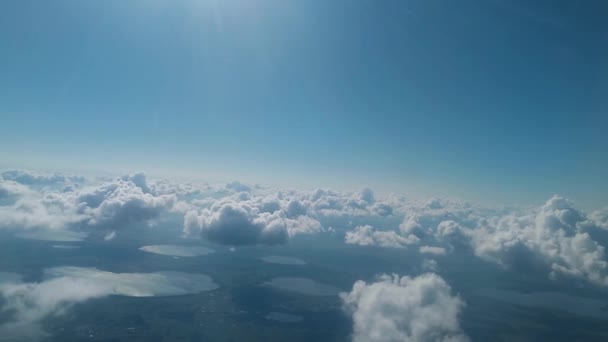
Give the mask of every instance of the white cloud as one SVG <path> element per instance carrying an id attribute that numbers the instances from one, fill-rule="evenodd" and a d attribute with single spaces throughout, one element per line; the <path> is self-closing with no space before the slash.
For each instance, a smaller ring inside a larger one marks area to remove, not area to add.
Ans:
<path id="1" fill-rule="evenodd" d="M 393 231 L 378 231 L 369 225 L 355 227 L 354 231 L 347 232 L 345 236 L 345 242 L 348 244 L 353 244 L 367 246 L 374 246 L 398 248 L 417 243 L 419 239 L 413 235 L 403 236 Z"/>
<path id="2" fill-rule="evenodd" d="M 419 251 L 424 254 L 472 253 L 486 260 L 514 270 L 537 273 L 544 267 L 546 276 L 553 278 L 566 277 L 583 280 L 602 286 L 608 286 L 608 264 L 603 243 L 608 242 L 608 236 L 604 226 L 607 218 L 603 211 L 594 212 L 588 217 L 582 212 L 574 208 L 571 202 L 555 195 L 540 207 L 527 209 L 481 208 L 465 202 L 434 199 L 424 202 L 403 203 L 399 210 L 405 213 L 403 221 L 399 227 L 399 231 L 379 231 L 369 226 L 361 226 L 347 233 L 345 239 L 346 243 L 390 247 L 401 247 L 413 244 L 420 244 Z"/>
<path id="3" fill-rule="evenodd" d="M 270 245 L 286 243 L 290 237 L 300 234 L 318 233 L 322 230 L 321 223 L 310 216 L 300 215 L 298 211 L 293 209 L 293 203 L 285 201 L 277 202 L 270 211 L 268 203 L 275 203 L 266 198 L 250 197 L 243 199 L 232 197 L 215 203 L 208 208 L 190 211 L 185 215 L 184 228 L 186 235 L 191 236 L 199 235 L 216 243 L 232 245 L 266 244 Z M 287 206 L 286 210 L 281 208 Z"/>
<path id="4" fill-rule="evenodd" d="M 376 282 L 369 284 L 363 281 L 358 281 L 354 284 L 351 293 L 341 293 L 345 311 L 352 316 L 354 325 L 353 330 L 353 341 L 358 342 L 437 341 L 469 341 L 467 337 L 460 327 L 459 316 L 465 304 L 458 296 L 452 295 L 450 286 L 439 276 L 429 273 L 414 278 L 384 275 L 380 276 Z"/>
<path id="5" fill-rule="evenodd" d="M 327 189 L 318 189 L 311 192 L 246 186 L 238 182 L 199 187 L 174 181 L 148 179 L 144 173 L 128 175 L 98 183 L 77 176 L 49 175 L 19 170 L 4 171 L 0 183 L 0 228 L 19 231 L 20 236 L 55 240 L 80 239 L 93 229 L 103 232 L 118 232 L 132 224 L 154 224 L 168 212 L 184 214 L 184 232 L 190 236 L 202 237 L 225 245 L 268 244 L 282 244 L 299 235 L 330 231 L 340 235 L 346 228 L 345 242 L 349 244 L 398 248 L 412 246 L 422 254 L 470 253 L 507 268 L 522 270 L 530 265 L 544 268 L 546 277 L 558 278 L 565 276 L 608 286 L 608 275 L 605 246 L 608 242 L 608 210 L 596 211 L 587 216 L 562 197 L 554 197 L 538 208 L 485 208 L 465 202 L 433 198 L 426 201 L 409 201 L 401 197 L 378 198 L 370 188 L 357 192 L 340 192 Z"/>
<path id="6" fill-rule="evenodd" d="M 549 267 L 551 277 L 566 276 L 583 279 L 599 285 L 608 286 L 608 264 L 606 260 L 605 248 L 592 238 L 587 230 L 594 229 L 594 223 L 586 218 L 583 213 L 573 208 L 571 203 L 563 198 L 554 196 L 541 207 L 523 215 L 509 215 L 489 220 L 485 226 L 477 230 L 470 231 L 476 254 L 485 259 L 496 262 L 507 267 L 513 266 L 517 262 L 524 262 L 536 261 L 545 264 Z"/>
<path id="7" fill-rule="evenodd" d="M 83 229 L 97 227 L 120 229 L 132 223 L 152 223 L 159 217 L 162 212 L 171 210 L 176 200 L 176 194 L 153 195 L 153 187 L 148 184 L 143 174 L 137 174 L 133 176 L 127 176 L 97 185 L 59 190 L 50 188 L 24 190 L 22 185 L 16 186 L 13 181 L 2 181 L 0 189 L 7 189 L 20 194 L 14 203 L 0 205 L 0 228 L 14 229 L 30 229 L 55 231 L 60 232 L 69 229 Z"/>
<path id="8" fill-rule="evenodd" d="M 599 226 L 604 229 L 608 230 L 608 207 L 595 211 L 590 214 L 590 218 Z"/>
<path id="9" fill-rule="evenodd" d="M 258 213 L 256 208 L 236 202 L 234 203 L 227 203 L 213 209 L 204 209 L 199 213 L 192 211 L 187 214 L 185 218 L 185 229 L 188 234 L 198 233 L 202 236 L 210 240 L 218 243 L 231 245 L 262 244 L 277 244 L 286 243 L 288 236 L 288 231 L 283 221 L 269 219 L 274 215 L 267 213 Z"/>
<path id="10" fill-rule="evenodd" d="M 342 193 L 326 189 L 318 189 L 311 193 L 301 195 L 304 204 L 305 202 L 309 211 L 320 217 L 326 216 L 329 217 L 354 216 L 387 216 L 393 214 L 393 207 L 389 204 L 376 199 L 372 190 L 367 187 L 360 192 L 356 193 Z"/>
<path id="11" fill-rule="evenodd" d="M 167 179 L 153 180 L 148 179 L 144 172 L 139 172 L 137 173 L 123 176 L 119 178 L 125 181 L 130 181 L 138 187 L 145 193 L 151 194 L 155 196 L 166 195 L 176 195 L 181 196 L 188 195 L 192 195 L 200 193 L 201 189 L 191 184 Z"/>
<path id="12" fill-rule="evenodd" d="M 393 214 L 393 207 L 375 198 L 372 190 L 367 188 L 355 193 L 344 193 L 323 189 L 318 189 L 312 192 L 289 190 L 279 190 L 259 187 L 246 189 L 241 188 L 242 184 L 234 182 L 225 186 L 231 191 L 215 191 L 211 197 L 195 199 L 188 204 L 178 203 L 179 211 L 186 212 L 184 230 L 187 236 L 201 236 L 215 242 L 231 245 L 246 244 L 277 244 L 286 243 L 290 238 L 300 234 L 308 234 L 326 231 L 331 225 L 343 228 L 350 225 L 351 218 L 377 217 L 381 219 Z M 232 189 L 247 190 L 249 192 L 236 192 Z"/>
<path id="13" fill-rule="evenodd" d="M 78 212 L 88 216 L 87 225 L 94 225 L 114 227 L 120 227 L 131 223 L 144 222 L 149 222 L 159 217 L 160 213 L 171 209 L 176 200 L 176 195 L 160 195 L 156 196 L 150 193 L 143 174 L 139 174 L 135 177 L 136 183 L 132 180 L 118 179 L 104 184 L 100 186 L 84 189 L 76 195 L 75 202 L 78 208 Z"/>

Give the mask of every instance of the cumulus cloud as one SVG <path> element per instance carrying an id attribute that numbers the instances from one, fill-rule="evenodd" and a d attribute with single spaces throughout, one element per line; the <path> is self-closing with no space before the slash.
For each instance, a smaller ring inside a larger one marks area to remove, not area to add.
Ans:
<path id="1" fill-rule="evenodd" d="M 31 189 L 12 180 L 0 182 L 0 195 L 15 194 L 15 201 L 10 203 L 0 202 L 0 227 L 11 229 L 32 229 L 58 231 L 64 231 L 71 228 L 78 229 L 100 227 L 115 229 L 120 229 L 129 224 L 142 222 L 151 223 L 160 216 L 161 212 L 170 210 L 177 201 L 175 194 L 155 194 L 159 192 L 147 182 L 144 173 L 126 176 L 99 184 L 84 187 L 56 189 L 47 188 L 39 189 Z M 23 180 L 21 174 L 10 173 L 12 178 Z M 55 175 L 52 179 L 60 176 Z"/>
<path id="2" fill-rule="evenodd" d="M 435 274 L 429 273 L 414 278 L 384 275 L 380 276 L 377 281 L 369 284 L 360 280 L 353 285 L 352 291 L 340 295 L 344 305 L 344 310 L 353 317 L 353 341 L 358 342 L 437 341 L 468 341 L 469 339 L 460 327 L 459 316 L 465 305 L 464 301 L 457 296 L 453 295 L 450 287 L 442 278 Z"/>
<path id="3" fill-rule="evenodd" d="M 344 228 L 351 225 L 353 217 L 363 221 L 368 217 L 382 218 L 393 215 L 393 207 L 376 198 L 372 190 L 366 188 L 359 192 L 343 193 L 327 189 L 318 189 L 314 191 L 275 190 L 266 188 L 255 188 L 245 192 L 216 192 L 215 196 L 191 201 L 185 216 L 185 233 L 190 236 L 199 235 L 216 242 L 230 245 L 245 244 L 278 244 L 287 242 L 290 238 L 300 234 L 307 234 L 328 231 L 330 227 Z M 241 190 L 240 183 L 228 183 L 227 188 Z M 180 206 L 181 211 L 188 206 Z"/>
<path id="4" fill-rule="evenodd" d="M 604 243 L 608 242 L 607 231 L 603 228 L 607 218 L 603 211 L 596 211 L 588 217 L 582 212 L 574 208 L 570 201 L 555 195 L 540 207 L 523 209 L 495 209 L 478 207 L 465 202 L 434 199 L 423 202 L 406 203 L 399 208 L 405 213 L 398 230 L 379 231 L 369 226 L 361 226 L 345 234 L 345 243 L 389 247 L 404 247 L 410 245 L 419 245 L 419 253 L 440 255 L 450 253 L 470 253 L 483 259 L 511 269 L 536 273 L 545 268 L 546 275 L 552 278 L 567 277 L 584 280 L 599 285 L 608 286 L 608 267 Z"/>
<path id="5" fill-rule="evenodd" d="M 305 203 L 309 210 L 319 216 L 328 216 L 332 217 L 349 216 L 371 216 L 369 215 L 387 216 L 393 214 L 393 208 L 390 204 L 376 200 L 373 192 L 370 188 L 365 188 L 357 193 L 342 193 L 327 189 L 318 189 L 311 193 L 302 196 L 303 203 Z"/>
<path id="6" fill-rule="evenodd" d="M 405 213 L 403 221 L 399 227 L 400 231 L 404 234 L 412 234 L 424 241 L 431 241 L 440 236 L 446 237 L 459 234 L 458 226 L 474 227 L 483 216 L 480 213 L 480 208 L 474 207 L 467 202 L 442 200 L 438 199 L 433 199 L 423 202 L 415 202 L 406 206 L 402 209 Z"/>
<path id="7" fill-rule="evenodd" d="M 165 195 L 171 195 L 184 196 L 197 194 L 201 192 L 201 188 L 198 187 L 191 184 L 167 179 L 150 180 L 145 174 L 144 172 L 137 172 L 137 173 L 126 175 L 120 177 L 121 180 L 131 182 L 137 186 L 142 192 L 156 196 Z"/>
<path id="8" fill-rule="evenodd" d="M 408 201 L 403 198 L 393 198 L 388 201 L 393 209 L 403 217 L 402 222 L 397 225 L 385 225 L 381 231 L 370 227 L 360 226 L 351 231 L 347 232 L 345 241 L 352 244 L 367 245 L 373 245 L 385 247 L 405 247 L 409 245 L 419 245 L 418 249 L 422 253 L 446 254 L 457 250 L 463 252 L 472 250 L 470 231 L 477 228 L 489 218 L 499 214 L 498 210 L 479 207 L 463 201 L 454 201 L 434 198 L 424 201 Z"/>
<path id="9" fill-rule="evenodd" d="M 33 283 L 25 283 L 20 281 L 18 277 L 0 277 L 0 295 L 3 300 L 0 313 L 7 315 L 10 319 L 0 325 L 0 337 L 10 340 L 37 340 L 48 336 L 39 324 L 45 317 L 64 314 L 72 305 L 94 298 L 116 295 L 139 297 L 180 295 L 216 289 L 217 285 L 206 275 L 175 272 L 139 273 L 115 273 L 98 270 L 94 268 L 68 267 L 58 267 L 45 270 L 44 281 Z"/>
<path id="10" fill-rule="evenodd" d="M 138 222 L 147 222 L 156 219 L 162 212 L 170 209 L 176 201 L 175 195 L 160 195 L 156 196 L 150 193 L 143 174 L 138 174 L 135 181 L 128 179 L 119 179 L 109 182 L 97 187 L 88 188 L 78 193 L 74 200 L 77 207 L 77 212 L 85 215 L 88 219 L 86 223 L 90 225 L 118 227 Z"/>
<path id="11" fill-rule="evenodd" d="M 226 184 L 198 186 L 167 180 L 150 180 L 143 172 L 97 182 L 82 177 L 38 173 L 20 170 L 10 170 L 2 173 L 0 181 L 0 228 L 19 231 L 25 229 L 32 232 L 19 232 L 22 237 L 39 238 L 57 236 L 57 240 L 74 240 L 93 230 L 120 234 L 120 230 L 133 224 L 154 224 L 169 212 L 184 215 L 184 232 L 187 236 L 200 237 L 225 245 L 284 244 L 297 235 L 325 232 L 342 233 L 347 244 L 396 248 L 411 248 L 427 255 L 440 255 L 454 253 L 468 253 L 503 267 L 521 271 L 533 271 L 556 279 L 566 277 L 585 280 L 598 285 L 608 286 L 608 274 L 605 247 L 608 242 L 608 210 L 599 210 L 587 215 L 562 198 L 555 196 L 539 207 L 525 208 L 488 208 L 466 202 L 434 198 L 426 201 L 410 201 L 402 197 L 379 198 L 368 187 L 358 192 L 340 192 L 328 189 L 305 191 L 251 187 L 235 182 Z"/>
<path id="12" fill-rule="evenodd" d="M 270 245 L 286 243 L 289 237 L 299 234 L 320 232 L 321 224 L 313 218 L 302 216 L 291 218 L 282 210 L 272 212 L 262 211 L 250 201 L 216 203 L 212 208 L 206 208 L 199 211 L 191 211 L 186 214 L 184 225 L 186 234 L 190 236 L 199 234 L 203 237 L 217 243 L 229 245 L 268 244 Z"/>
<path id="13" fill-rule="evenodd" d="M 600 227 L 604 229 L 608 230 L 608 207 L 607 207 L 600 210 L 597 210 L 591 213 L 590 218 Z"/>
<path id="14" fill-rule="evenodd" d="M 380 231 L 376 230 L 370 225 L 356 227 L 354 231 L 347 232 L 345 236 L 345 242 L 348 244 L 353 244 L 365 246 L 374 246 L 398 248 L 405 247 L 409 245 L 417 243 L 419 239 L 413 235 L 403 236 L 393 231 Z"/>
<path id="15" fill-rule="evenodd" d="M 193 232 L 198 232 L 204 237 L 212 241 L 223 244 L 236 245 L 255 244 L 259 243 L 272 244 L 277 244 L 286 242 L 287 238 L 287 233 L 283 225 L 270 225 L 269 222 L 258 216 L 254 209 L 248 206 L 235 204 L 225 204 L 216 210 L 204 209 L 200 214 L 192 211 L 185 216 L 185 226 L 186 232 L 193 236 Z"/>
<path id="16" fill-rule="evenodd" d="M 10 171 L 5 175 L 12 180 L 1 180 L 0 185 L 0 201 L 5 198 L 15 198 L 10 202 L 0 202 L 0 227 L 11 229 L 48 230 L 58 232 L 69 230 L 83 230 L 97 229 L 108 232 L 117 231 L 134 223 L 154 224 L 164 212 L 184 213 L 185 231 L 192 234 L 197 229 L 201 235 L 216 242 L 233 245 L 240 244 L 284 244 L 290 237 L 300 234 L 316 233 L 324 230 L 318 218 L 324 215 L 313 206 L 321 206 L 334 200 L 342 202 L 332 210 L 351 203 L 349 208 L 371 208 L 372 202 L 384 214 L 387 210 L 376 201 L 371 190 L 366 189 L 360 193 L 343 196 L 329 190 L 311 193 L 290 191 L 279 191 L 262 188 L 253 189 L 238 182 L 229 183 L 222 188 L 204 187 L 205 194 L 194 186 L 161 180 L 151 181 L 142 173 L 127 175 L 97 183 L 92 181 L 86 186 L 55 188 L 47 187 L 35 189 L 11 179 L 16 179 L 28 183 L 60 182 L 70 178 L 60 175 L 45 176 L 25 171 Z M 314 196 L 318 202 L 309 201 Z"/>
<path id="17" fill-rule="evenodd" d="M 575 209 L 570 202 L 560 196 L 554 196 L 546 202 L 543 206 L 523 215 L 509 215 L 489 220 L 484 226 L 470 232 L 476 254 L 481 257 L 508 267 L 514 263 L 523 259 L 526 263 L 535 260 L 548 266 L 550 270 L 550 277 L 567 276 L 584 279 L 599 285 L 608 286 L 608 264 L 606 260 L 605 247 L 590 237 L 589 230 L 596 229 L 595 223 L 587 218 L 583 213 Z"/>

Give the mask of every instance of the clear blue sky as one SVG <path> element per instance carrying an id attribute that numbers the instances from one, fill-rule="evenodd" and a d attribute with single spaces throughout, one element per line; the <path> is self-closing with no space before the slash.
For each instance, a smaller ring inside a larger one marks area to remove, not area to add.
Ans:
<path id="1" fill-rule="evenodd" d="M 175 170 L 236 179 L 316 186 L 356 187 L 365 185 L 406 194 L 435 194 L 493 201 L 538 202 L 557 192 L 593 208 L 608 203 L 608 1 L 530 1 L 486 0 L 438 1 L 317 0 L 83 1 L 41 1 L 7 0 L 0 2 L 0 165 L 5 166 L 36 166 L 53 168 Z"/>

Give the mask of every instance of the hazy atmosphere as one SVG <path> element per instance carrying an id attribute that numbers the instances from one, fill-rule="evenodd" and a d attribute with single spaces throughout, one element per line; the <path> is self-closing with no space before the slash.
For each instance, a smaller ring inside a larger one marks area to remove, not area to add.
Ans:
<path id="1" fill-rule="evenodd" d="M 601 1 L 544 1 L 496 0 L 432 1 L 135 0 L 129 1 L 6 1 L 0 2 L 0 341 L 603 341 L 608 339 L 608 138 L 608 3 Z"/>

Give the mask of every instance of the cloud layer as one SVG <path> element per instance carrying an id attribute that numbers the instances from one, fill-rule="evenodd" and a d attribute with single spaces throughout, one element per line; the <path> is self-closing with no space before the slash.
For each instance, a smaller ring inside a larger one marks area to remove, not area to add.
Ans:
<path id="1" fill-rule="evenodd" d="M 503 210 L 477 207 L 465 202 L 455 202 L 435 199 L 422 203 L 407 204 L 399 209 L 404 213 L 404 219 L 397 229 L 379 230 L 369 225 L 357 227 L 345 235 L 345 243 L 367 246 L 392 247 L 415 247 L 422 253 L 440 256 L 449 253 L 469 253 L 500 266 L 516 270 L 544 271 L 549 278 L 561 278 L 581 279 L 602 286 L 608 286 L 608 264 L 606 260 L 605 245 L 608 241 L 608 232 L 604 226 L 602 212 L 595 212 L 589 217 L 574 207 L 570 201 L 558 196 L 554 196 L 541 206 L 535 208 Z"/>
<path id="2" fill-rule="evenodd" d="M 143 172 L 109 179 L 94 179 L 56 174 L 45 174 L 19 170 L 9 170 L 2 173 L 0 181 L 0 228 L 16 231 L 21 237 L 77 240 L 94 231 L 100 231 L 99 236 L 113 237 L 136 223 L 152 225 L 171 214 L 176 219 L 183 217 L 183 234 L 191 238 L 201 238 L 219 244 L 231 246 L 264 244 L 269 245 L 285 244 L 297 236 L 328 233 L 344 237 L 344 242 L 352 245 L 410 249 L 426 256 L 439 257 L 453 253 L 466 253 L 501 267 L 538 274 L 555 279 L 572 279 L 608 287 L 608 266 L 605 249 L 608 242 L 608 209 L 600 210 L 587 214 L 577 209 L 565 198 L 554 196 L 538 207 L 506 208 L 484 207 L 467 202 L 433 198 L 425 201 L 410 200 L 394 196 L 379 198 L 369 187 L 357 192 L 340 192 L 328 189 L 301 191 L 250 186 L 237 182 L 213 185 L 184 183 L 165 180 L 150 180 Z"/>

